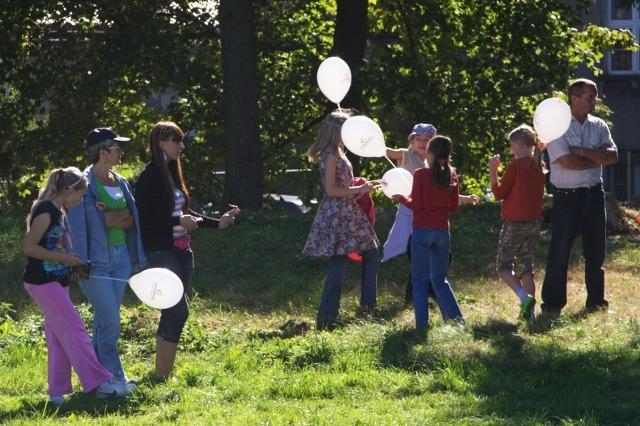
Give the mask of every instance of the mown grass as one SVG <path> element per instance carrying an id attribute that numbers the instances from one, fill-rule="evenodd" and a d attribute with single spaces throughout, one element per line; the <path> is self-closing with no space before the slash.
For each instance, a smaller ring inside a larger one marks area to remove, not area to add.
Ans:
<path id="1" fill-rule="evenodd" d="M 628 424 L 640 423 L 640 326 L 636 304 L 640 295 L 636 285 L 640 261 L 640 243 L 632 237 L 609 238 L 607 270 L 607 297 L 612 301 L 608 312 L 584 313 L 583 266 L 578 245 L 569 276 L 569 304 L 559 319 L 541 318 L 527 328 L 516 325 L 517 299 L 493 273 L 499 222 L 497 205 L 488 204 L 464 209 L 454 219 L 451 280 L 467 319 L 466 325 L 443 324 L 437 315 L 431 315 L 432 326 L 426 337 L 413 332 L 413 311 L 404 307 L 402 299 L 409 271 L 407 260 L 402 257 L 381 265 L 379 277 L 380 318 L 363 321 L 355 316 L 359 287 L 359 269 L 351 266 L 343 294 L 342 311 L 349 325 L 331 333 L 314 331 L 313 321 L 328 261 L 300 257 L 312 217 L 267 212 L 240 218 L 238 226 L 221 232 L 198 231 L 194 240 L 197 266 L 193 280 L 192 313 L 182 341 L 174 378 L 163 385 L 147 380 L 152 369 L 156 312 L 140 305 L 128 292 L 123 312 L 122 356 L 129 375 L 142 381 L 132 397 L 103 401 L 77 391 L 59 410 L 46 405 L 46 353 L 41 333 L 42 319 L 21 288 L 20 276 L 23 260 L 19 252 L 23 227 L 17 214 L 0 219 L 2 234 L 14 236 L 0 240 L 3 292 L 0 313 L 0 424 L 38 423 L 155 424 Z M 394 212 L 378 213 L 377 231 L 381 239 L 386 237 Z M 544 232 L 537 255 L 537 276 L 542 279 L 548 236 Z M 90 311 L 78 291 L 73 295 L 85 320 L 90 323 Z"/>

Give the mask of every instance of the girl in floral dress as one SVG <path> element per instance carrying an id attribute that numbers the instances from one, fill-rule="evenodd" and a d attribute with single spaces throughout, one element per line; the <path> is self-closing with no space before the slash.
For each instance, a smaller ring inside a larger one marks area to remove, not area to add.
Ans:
<path id="1" fill-rule="evenodd" d="M 313 222 L 303 254 L 310 256 L 329 256 L 331 260 L 323 291 L 316 321 L 318 330 L 336 328 L 339 311 L 341 289 L 346 275 L 347 263 L 347 254 L 356 252 L 362 254 L 362 276 L 360 310 L 371 311 L 376 306 L 376 289 L 379 242 L 372 225 L 356 201 L 358 196 L 371 192 L 380 181 L 370 181 L 358 186 L 353 186 L 354 178 L 351 164 L 346 156 L 340 133 L 342 124 L 353 114 L 349 110 L 337 110 L 328 115 L 322 123 L 316 142 L 307 153 L 310 162 L 318 164 L 323 188 L 323 197 Z"/>

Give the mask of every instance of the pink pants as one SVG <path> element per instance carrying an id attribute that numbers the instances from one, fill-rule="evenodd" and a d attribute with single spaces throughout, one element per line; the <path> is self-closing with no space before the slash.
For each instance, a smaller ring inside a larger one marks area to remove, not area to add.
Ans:
<path id="1" fill-rule="evenodd" d="M 44 316 L 44 323 L 46 343 L 48 351 L 48 378 L 49 394 L 57 396 L 72 393 L 71 374 L 71 366 L 75 369 L 84 391 L 88 392 L 96 388 L 100 384 L 113 378 L 112 374 L 99 364 L 84 324 L 69 296 L 69 288 L 61 286 L 58 282 L 51 282 L 46 284 L 38 285 L 24 283 L 26 290 L 38 305 Z"/>

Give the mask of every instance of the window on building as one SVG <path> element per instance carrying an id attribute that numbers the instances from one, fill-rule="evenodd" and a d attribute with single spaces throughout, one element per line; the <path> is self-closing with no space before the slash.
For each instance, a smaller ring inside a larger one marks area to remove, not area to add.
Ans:
<path id="1" fill-rule="evenodd" d="M 630 1 L 611 0 L 611 20 L 632 20 L 632 6 Z"/>
<path id="2" fill-rule="evenodd" d="M 609 27 L 629 30 L 636 38 L 636 40 L 640 40 L 639 6 L 627 0 L 607 0 L 609 5 L 608 10 L 607 22 Z M 640 74 L 640 57 L 638 52 L 632 52 L 627 50 L 615 49 L 607 55 L 607 71 L 611 74 Z"/>

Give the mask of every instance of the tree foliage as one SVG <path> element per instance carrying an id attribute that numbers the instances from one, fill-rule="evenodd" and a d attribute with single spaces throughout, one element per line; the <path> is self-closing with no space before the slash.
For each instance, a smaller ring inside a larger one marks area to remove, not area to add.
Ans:
<path id="1" fill-rule="evenodd" d="M 195 198 L 205 202 L 222 198 L 222 182 L 211 172 L 224 169 L 222 54 L 218 2 L 192 2 L 185 0 L 138 0 L 127 2 L 68 0 L 7 0 L 0 12 L 0 29 L 5 37 L 0 44 L 0 121 L 0 197 L 14 204 L 33 197 L 42 175 L 52 167 L 65 164 L 83 166 L 82 139 L 90 128 L 106 124 L 133 138 L 124 158 L 133 165 L 132 176 L 145 160 L 146 137 L 155 120 L 172 119 L 191 133 L 184 157 L 186 177 Z M 455 161 L 467 190 L 480 191 L 486 184 L 485 162 L 490 152 L 506 153 L 505 133 L 522 122 L 530 122 L 535 105 L 546 97 L 563 91 L 582 63 L 597 74 L 604 51 L 633 45 L 632 34 L 580 23 L 590 1 L 548 0 L 469 1 L 459 0 L 377 0 L 368 2 L 368 35 L 364 57 L 352 85 L 364 112 L 380 123 L 389 146 L 405 146 L 410 127 L 417 122 L 430 122 L 454 139 Z M 315 136 L 315 126 L 330 107 L 316 86 L 315 75 L 318 64 L 334 50 L 337 4 L 331 1 L 253 0 L 255 22 L 258 124 L 248 116 L 247 126 L 256 126 L 263 165 L 264 191 L 301 191 L 310 197 L 318 186 L 316 171 L 295 180 L 285 176 L 285 170 L 309 168 L 303 154 Z M 362 176 L 379 176 L 389 166 L 385 161 L 363 160 Z"/>

